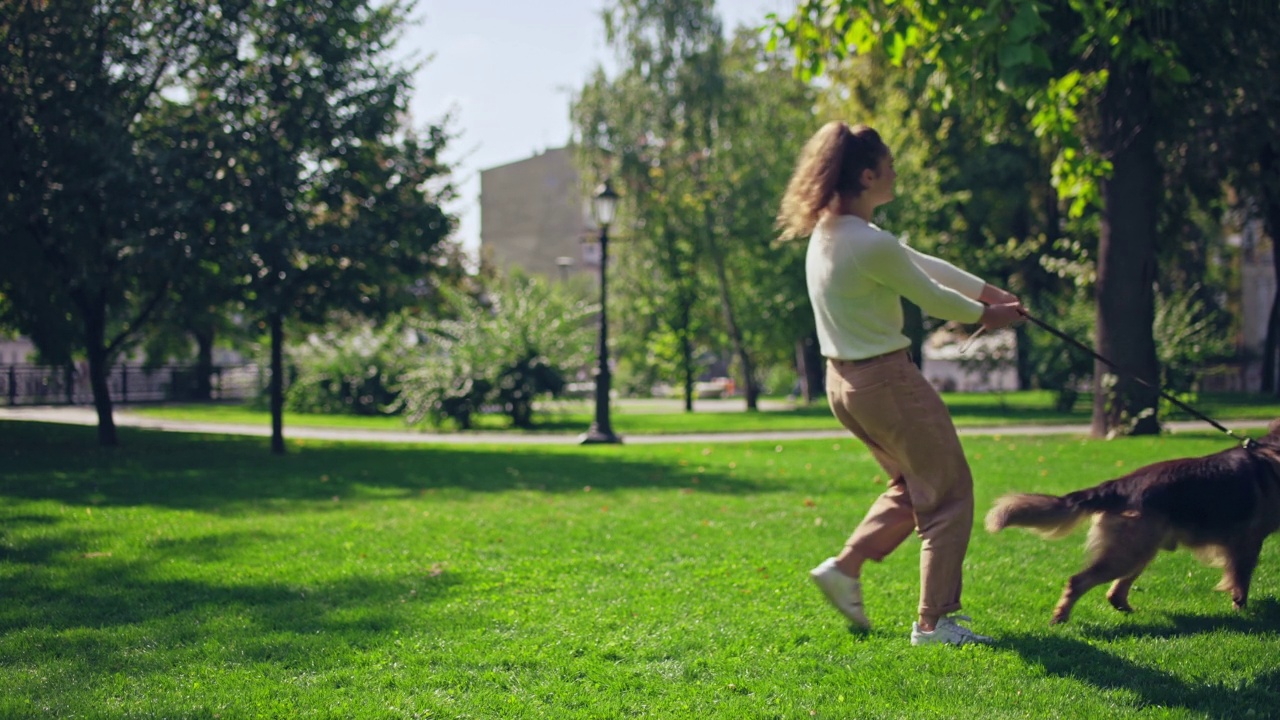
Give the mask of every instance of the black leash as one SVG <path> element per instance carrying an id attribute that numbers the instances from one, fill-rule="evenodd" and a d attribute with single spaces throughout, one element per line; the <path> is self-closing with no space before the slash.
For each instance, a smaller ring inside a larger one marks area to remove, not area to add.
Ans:
<path id="1" fill-rule="evenodd" d="M 1134 373 L 1123 370 L 1111 361 L 1084 344 L 1033 316 L 1024 309 L 1020 313 L 1029 321 L 1075 347 L 1087 352 L 1099 361 L 1107 365 L 1118 373 L 1126 375 L 1145 386 L 1155 390 L 1165 399 L 1197 418 L 1206 422 L 1240 442 L 1242 447 L 1248 450 L 1253 450 L 1258 444 L 1251 438 L 1238 436 L 1229 429 L 1206 415 L 1198 411 Z"/>

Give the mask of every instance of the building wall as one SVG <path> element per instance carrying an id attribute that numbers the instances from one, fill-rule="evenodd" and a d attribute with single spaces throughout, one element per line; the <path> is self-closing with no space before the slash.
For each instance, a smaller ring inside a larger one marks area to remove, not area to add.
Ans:
<path id="1" fill-rule="evenodd" d="M 20 337 L 15 339 L 5 340 L 0 340 L 0 365 L 15 365 L 28 364 L 34 361 L 36 350 L 33 343 L 28 338 Z"/>
<path id="2" fill-rule="evenodd" d="M 596 233 L 589 218 L 588 206 L 569 148 L 554 148 L 527 159 L 481 171 L 480 234 L 481 250 L 504 269 L 519 266 L 530 272 L 556 278 L 593 269 L 584 261 L 584 240 L 593 239 Z"/>

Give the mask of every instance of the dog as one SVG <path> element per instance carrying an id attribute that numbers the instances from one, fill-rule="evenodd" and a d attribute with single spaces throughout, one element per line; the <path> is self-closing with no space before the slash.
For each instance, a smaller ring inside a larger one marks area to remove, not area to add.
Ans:
<path id="1" fill-rule="evenodd" d="M 1280 529 L 1280 419 L 1270 423 L 1267 435 L 1246 448 L 1242 446 L 1201 457 L 1170 460 L 1145 466 L 1127 475 L 1059 497 L 1045 494 L 1015 493 L 1000 497 L 984 519 L 987 531 L 995 533 L 1009 526 L 1023 526 L 1047 537 L 1063 537 L 1088 515 L 1094 520 L 1087 541 L 1090 561 L 1084 569 L 1070 578 L 1053 613 L 1050 625 L 1066 622 L 1078 598 L 1097 585 L 1113 582 L 1106 596 L 1115 610 L 1132 612 L 1128 597 L 1130 586 L 1161 549 L 1173 550 L 1180 545 L 1188 547 L 1207 563 L 1223 567 L 1224 574 L 1216 589 L 1229 592 L 1236 611 L 1246 606 L 1251 578 L 1266 537 Z"/>

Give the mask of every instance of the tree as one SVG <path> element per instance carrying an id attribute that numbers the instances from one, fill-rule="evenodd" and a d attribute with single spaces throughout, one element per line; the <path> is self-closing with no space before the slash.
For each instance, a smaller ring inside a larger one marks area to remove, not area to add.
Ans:
<path id="1" fill-rule="evenodd" d="M 146 120 L 163 101 L 161 93 L 191 61 L 194 48 L 210 40 L 218 5 L 201 3 L 46 0 L 19 0 L 6 4 L 0 19 L 0 220 L 0 236 L 5 237 L 5 261 L 0 266 L 0 293 L 6 297 L 6 320 L 31 337 L 48 362 L 67 363 L 84 352 L 98 418 L 98 440 L 107 447 L 118 444 L 107 377 L 111 365 L 138 340 L 141 331 L 167 299 L 173 280 L 186 260 L 186 240 L 176 228 L 175 208 L 182 204 L 162 178 L 169 159 L 146 133 Z"/>
<path id="2" fill-rule="evenodd" d="M 805 349 L 816 348 L 816 330 L 806 287 L 803 243 L 778 243 L 775 225 L 779 204 L 800 149 L 810 134 L 817 91 L 794 76 L 794 69 L 785 56 L 767 51 L 757 32 L 739 28 L 723 61 L 726 90 L 719 121 L 710 206 L 716 210 L 716 234 L 722 238 L 725 298 L 721 301 L 732 303 L 743 340 L 757 368 L 799 366 L 809 400 L 822 389 L 826 364 Z"/>
<path id="3" fill-rule="evenodd" d="M 636 263 L 632 277 L 655 298 L 662 298 L 656 316 L 677 342 L 686 409 L 692 411 L 693 387 L 697 374 L 695 356 L 697 306 L 703 298 L 699 272 L 707 247 L 705 207 L 699 189 L 705 181 L 706 136 L 723 88 L 719 64 L 723 41 L 712 0 L 619 0 L 604 13 L 606 40 L 617 50 L 622 66 L 619 77 L 610 81 L 600 69 L 574 102 L 572 113 L 586 177 L 592 182 L 612 174 L 624 197 L 623 217 L 629 218 L 629 242 L 619 249 L 620 263 Z"/>
<path id="4" fill-rule="evenodd" d="M 972 114 L 954 105 L 943 107 L 920 102 L 919 74 L 907 57 L 896 66 L 882 47 L 828 66 L 829 85 L 820 99 L 820 115 L 867 123 L 877 128 L 893 151 L 899 175 L 897 199 L 882 209 L 884 226 L 920 250 L 947 259 L 988 280 L 1013 289 L 1033 311 L 1047 311 L 1063 292 L 1092 281 L 1092 246 L 1086 228 L 1092 218 L 1067 219 L 1058 212 L 1058 198 L 1049 180 L 1050 161 L 1041 141 L 1032 132 L 1025 110 L 1005 106 L 1000 113 Z M 907 335 L 912 338 L 914 355 L 921 364 L 923 338 L 938 325 L 904 300 Z M 1018 374 L 1021 387 L 1032 386 L 1031 366 L 1044 363 L 1032 354 L 1055 350 L 1028 342 L 1023 328 L 1018 328 Z M 1015 122 L 991 122 L 992 116 L 1018 118 Z"/>
<path id="5" fill-rule="evenodd" d="M 218 237 L 216 257 L 242 289 L 249 311 L 258 316 L 271 344 L 272 451 L 283 453 L 284 340 L 286 319 L 320 323 L 329 312 L 342 311 L 376 317 L 416 301 L 427 288 L 422 285 L 440 265 L 441 245 L 455 222 L 440 206 L 452 193 L 440 155 L 448 136 L 443 126 L 428 127 L 421 136 L 402 127 L 412 68 L 397 66 L 388 56 L 407 9 L 401 2 L 338 0 L 300 12 L 291 5 L 253 5 L 223 22 L 230 44 L 203 55 L 200 73 L 189 77 L 197 101 L 192 109 L 215 118 L 224 131 L 212 156 L 219 164 L 218 172 L 234 177 L 238 190 L 229 203 L 236 232 Z"/>
<path id="6" fill-rule="evenodd" d="M 230 158 L 223 157 L 223 146 L 214 140 L 224 133 L 216 118 L 207 112 L 207 104 L 197 97 L 188 99 L 164 99 L 144 121 L 143 131 L 166 161 L 155 178 L 170 189 L 175 201 L 172 207 L 173 230 L 184 238 L 185 263 L 171 284 L 169 300 L 157 312 L 141 343 L 148 365 L 158 365 L 173 360 L 196 359 L 191 385 L 184 389 L 191 399 L 209 400 L 212 394 L 213 356 L 216 339 L 223 336 L 245 340 L 249 335 L 242 320 L 245 315 L 243 284 L 237 275 L 229 241 L 240 235 L 240 221 L 233 211 L 240 187 L 235 174 L 226 172 Z"/>
<path id="7" fill-rule="evenodd" d="M 438 424 L 448 418 L 462 429 L 470 429 L 473 417 L 486 406 L 498 406 L 509 416 L 514 427 L 526 429 L 533 427 L 533 402 L 547 395 L 560 395 L 573 370 L 589 364 L 591 342 L 596 330 L 590 321 L 600 308 L 586 300 L 583 288 L 517 272 L 494 280 L 473 294 L 452 290 L 444 293 L 446 300 L 441 317 L 409 319 L 408 326 L 417 329 L 417 362 L 398 379 L 399 405 L 411 424 L 427 418 Z"/>
<path id="8" fill-rule="evenodd" d="M 1231 185 L 1238 226 L 1260 221 L 1271 241 L 1273 264 L 1280 275 L 1280 173 L 1280 89 L 1274 80 L 1280 71 L 1280 51 L 1274 39 L 1280 34 L 1280 15 L 1258 8 L 1242 22 L 1206 24 L 1212 33 L 1194 49 L 1208 56 L 1200 63 L 1217 70 L 1197 77 L 1198 94 L 1207 100 L 1190 105 L 1188 141 L 1180 150 L 1190 158 L 1188 176 Z M 1280 294 L 1273 299 L 1262 356 L 1262 391 L 1280 394 Z"/>
<path id="9" fill-rule="evenodd" d="M 1156 231 L 1162 177 L 1156 149 L 1165 114 L 1174 110 L 1179 92 L 1194 73 L 1182 48 L 1199 42 L 1200 22 L 1208 13 L 1238 17 L 1241 10 L 1228 2 L 1194 4 L 1194 21 L 1179 24 L 1177 14 L 1189 5 L 1163 0 L 1152 2 L 1043 2 L 1028 0 L 875 3 L 865 0 L 804 0 L 790 19 L 775 21 L 775 38 L 788 40 L 812 71 L 821 71 L 827 58 L 884 45 L 896 61 L 912 51 L 919 57 L 921 71 L 930 74 L 936 102 L 964 102 L 971 108 L 992 108 L 992 98 L 1010 96 L 1034 110 L 1033 125 L 1056 151 L 1055 178 L 1062 197 L 1072 199 L 1076 215 L 1095 200 L 1100 207 L 1096 294 L 1098 351 L 1130 372 L 1118 378 L 1111 396 L 1095 392 L 1093 431 L 1100 435 L 1131 422 L 1133 433 L 1157 432 L 1156 390 L 1133 380 L 1135 374 L 1151 382 L 1158 376 L 1153 334 Z M 1108 371 L 1100 362 L 1095 368 L 1095 381 L 1100 383 Z"/>
<path id="10" fill-rule="evenodd" d="M 727 44 L 712 3 L 705 0 L 627 0 L 616 4 L 607 16 L 606 31 L 623 61 L 619 76 L 611 81 L 599 72 L 574 104 L 577 137 L 589 175 L 614 171 L 624 186 L 633 241 L 623 246 L 624 271 L 617 287 L 631 298 L 639 331 L 636 352 L 652 356 L 673 355 L 682 378 L 686 410 L 691 410 L 699 347 L 729 351 L 740 369 L 747 410 L 758 409 L 760 363 L 789 359 L 795 338 L 812 325 L 803 285 L 802 251 L 775 247 L 773 223 L 782 188 L 800 146 L 813 95 L 779 56 L 765 53 L 757 38 L 745 31 Z"/>

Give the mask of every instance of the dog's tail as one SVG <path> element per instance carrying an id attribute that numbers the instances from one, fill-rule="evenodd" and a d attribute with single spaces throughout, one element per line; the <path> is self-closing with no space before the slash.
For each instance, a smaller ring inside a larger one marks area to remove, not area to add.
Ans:
<path id="1" fill-rule="evenodd" d="M 1009 526 L 1022 526 L 1049 538 L 1062 537 L 1069 533 L 1088 515 L 1112 509 L 1124 501 L 1110 481 L 1097 487 L 1070 493 L 1064 496 L 1029 493 L 1015 493 L 1006 495 L 998 499 L 985 518 L 985 527 L 991 533 L 997 532 Z"/>

